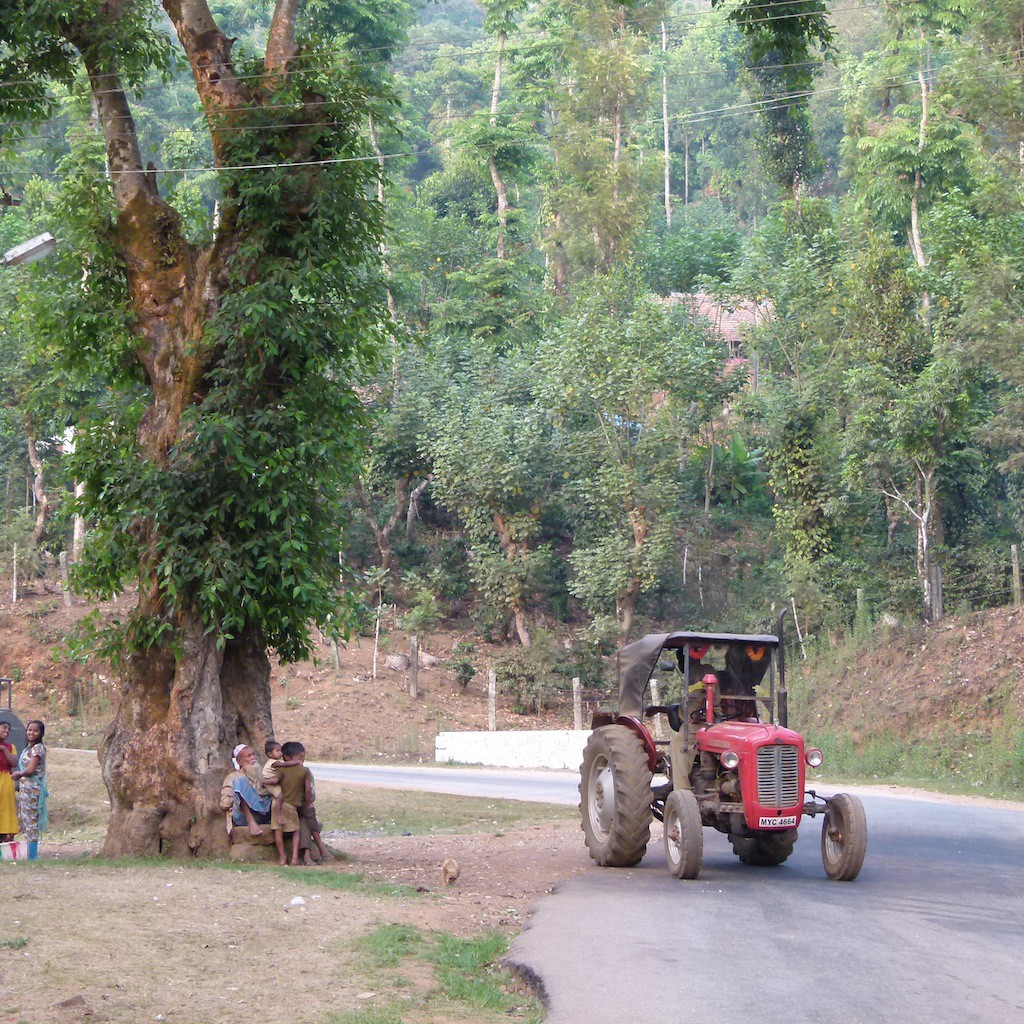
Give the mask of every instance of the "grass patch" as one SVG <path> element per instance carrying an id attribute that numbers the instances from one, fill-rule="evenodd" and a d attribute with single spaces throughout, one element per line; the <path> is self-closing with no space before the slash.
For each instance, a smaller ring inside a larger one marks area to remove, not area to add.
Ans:
<path id="1" fill-rule="evenodd" d="M 317 809 L 326 829 L 387 835 L 426 834 L 494 833 L 516 827 L 562 821 L 575 816 L 575 809 L 547 804 L 397 790 L 374 790 L 357 787 L 347 787 L 339 783 L 317 782 Z"/>
<path id="2" fill-rule="evenodd" d="M 994 735 L 948 732 L 929 737 L 917 737 L 911 742 L 888 732 L 879 732 L 865 738 L 856 738 L 830 729 L 815 732 L 816 745 L 822 749 L 829 775 L 853 783 L 892 783 L 956 795 L 981 795 L 998 799 L 1021 800 L 1024 788 L 1024 730 L 1007 735 L 998 730 Z"/>
<path id="3" fill-rule="evenodd" d="M 330 1014 L 326 1019 L 327 1024 L 405 1024 L 406 1019 L 402 1014 L 401 1008 L 383 1007 L 372 1007 L 341 1014 Z"/>
<path id="4" fill-rule="evenodd" d="M 575 817 L 575 809 L 547 804 L 396 790 L 378 790 L 322 781 L 317 784 L 317 810 L 326 830 L 387 835 L 417 835 L 479 833 L 500 834 L 513 828 L 555 822 Z M 95 752 L 52 747 L 48 755 L 49 811 L 53 838 L 99 843 L 104 837 L 109 814 L 109 802 Z"/>
<path id="5" fill-rule="evenodd" d="M 405 924 L 386 924 L 365 935 L 357 944 L 368 975 L 379 978 L 382 971 L 393 970 L 410 961 L 419 961 L 430 966 L 434 984 L 420 1001 L 416 1019 L 457 1019 L 463 1012 L 472 1011 L 474 1020 L 493 1016 L 494 1020 L 511 1019 L 539 1024 L 543 1017 L 543 1008 L 534 994 L 523 994 L 516 978 L 500 961 L 508 951 L 509 938 L 501 932 L 491 930 L 464 939 L 442 932 L 424 933 L 419 929 Z M 353 1014 L 329 1017 L 329 1024 L 372 1024 L 409 1020 L 410 1006 L 373 1007 Z"/>
<path id="6" fill-rule="evenodd" d="M 56 839 L 86 842 L 99 842 L 104 838 L 109 815 L 109 800 L 95 752 L 69 749 L 54 746 L 48 748 L 47 765 L 47 783 L 51 795 L 47 805 L 50 822 L 49 835 Z"/>
<path id="7" fill-rule="evenodd" d="M 421 951 L 424 940 L 419 930 L 412 926 L 400 924 L 385 924 L 364 936 L 357 942 L 357 947 L 369 962 L 374 970 L 397 967 L 404 958 L 415 954 Z"/>
<path id="8" fill-rule="evenodd" d="M 808 645 L 808 660 L 799 663 L 787 675 L 791 724 L 825 753 L 825 768 L 830 778 L 841 778 L 850 782 L 899 784 L 957 795 L 978 795 L 1019 801 L 1024 799 L 1024 719 L 1020 706 L 1020 682 L 1015 670 L 998 676 L 996 685 L 976 686 L 977 666 L 965 668 L 955 651 L 926 649 L 927 636 L 919 629 L 889 629 L 876 625 L 873 630 Z M 926 659 L 928 674 L 915 672 L 918 658 Z M 878 665 L 879 649 L 888 651 L 883 665 Z M 935 706 L 943 709 L 942 717 L 936 717 Z M 928 713 L 915 713 L 924 706 Z"/>
<path id="9" fill-rule="evenodd" d="M 20 937 L 10 939 L 0 940 L 0 949 L 5 949 L 16 950 L 25 948 L 29 942 L 28 938 Z"/>
<path id="10" fill-rule="evenodd" d="M 508 950 L 508 937 L 499 932 L 490 930 L 478 936 L 460 938 L 445 934 L 438 935 L 426 954 L 434 967 L 435 975 L 445 998 L 453 1002 L 467 1004 L 472 1007 L 504 1014 L 512 1013 L 522 1002 L 521 996 L 507 987 L 509 972 L 498 963 Z"/>

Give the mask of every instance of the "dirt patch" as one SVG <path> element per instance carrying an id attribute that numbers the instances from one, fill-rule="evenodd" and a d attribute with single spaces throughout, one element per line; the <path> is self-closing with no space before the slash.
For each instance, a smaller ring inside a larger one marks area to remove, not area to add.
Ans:
<path id="1" fill-rule="evenodd" d="M 360 958 L 356 940 L 384 923 L 467 936 L 489 929 L 518 930 L 535 902 L 563 879 L 585 869 L 588 862 L 577 823 L 563 822 L 490 835 L 331 838 L 331 846 L 344 851 L 348 860 L 308 869 L 241 871 L 225 866 L 85 866 L 61 861 L 90 848 L 80 843 L 48 844 L 45 862 L 0 865 L 4 910 L 3 944 L 0 948 L 0 1020 L 54 1024 L 78 1020 L 130 1024 L 145 1020 L 203 1024 L 228 1024 L 264 1018 L 274 979 L 286 979 L 293 992 L 302 992 L 302 1021 L 393 1001 L 396 993 Z M 409 1021 L 434 1020 L 421 1014 L 432 983 L 430 972 L 410 965 L 401 969 Z M 409 886 L 405 895 L 336 891 L 317 884 L 322 878 L 357 872 L 367 881 Z M 441 864 L 447 856 L 459 861 L 460 874 L 452 886 L 441 885 Z M 467 1012 L 459 1018 L 468 1022 L 495 1018 Z"/>
<path id="2" fill-rule="evenodd" d="M 534 902 L 554 889 L 558 883 L 586 869 L 590 864 L 578 820 L 534 826 L 497 835 L 482 834 L 426 837 L 416 836 L 347 838 L 335 841 L 348 853 L 350 866 L 369 879 L 398 883 L 438 893 L 438 902 L 422 909 L 430 917 L 439 908 L 443 910 L 446 928 L 464 935 L 483 928 L 520 928 Z M 459 879 L 446 888 L 441 884 L 442 865 L 449 856 L 459 864 Z"/>

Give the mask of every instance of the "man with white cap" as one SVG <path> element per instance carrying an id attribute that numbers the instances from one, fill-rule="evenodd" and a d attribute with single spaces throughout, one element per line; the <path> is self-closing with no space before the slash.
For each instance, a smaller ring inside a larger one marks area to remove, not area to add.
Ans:
<path id="1" fill-rule="evenodd" d="M 270 825 L 271 798 L 262 788 L 260 766 L 252 748 L 246 744 L 238 744 L 233 751 L 234 770 L 227 775 L 222 786 L 220 805 L 227 817 L 226 822 L 229 834 L 233 826 L 247 826 L 251 835 L 255 837 L 263 835 L 263 825 Z"/>

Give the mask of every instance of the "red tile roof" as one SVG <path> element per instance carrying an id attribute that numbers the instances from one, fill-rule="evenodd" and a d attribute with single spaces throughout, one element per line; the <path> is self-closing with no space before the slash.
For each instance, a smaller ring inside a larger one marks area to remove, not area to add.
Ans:
<path id="1" fill-rule="evenodd" d="M 743 342 L 752 327 L 758 326 L 771 316 L 774 308 L 769 300 L 758 302 L 736 298 L 718 298 L 703 292 L 691 293 L 671 293 L 667 301 L 674 304 L 685 304 L 689 306 L 692 316 L 706 321 L 714 334 L 729 345 L 730 351 L 737 356 L 743 354 Z"/>

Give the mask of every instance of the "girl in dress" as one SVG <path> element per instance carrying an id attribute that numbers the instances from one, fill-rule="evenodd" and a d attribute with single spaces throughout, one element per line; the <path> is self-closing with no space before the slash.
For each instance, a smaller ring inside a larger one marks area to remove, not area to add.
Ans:
<path id="1" fill-rule="evenodd" d="M 20 756 L 17 770 L 12 775 L 13 779 L 20 780 L 18 792 L 18 816 L 21 833 L 28 842 L 38 842 L 41 832 L 48 827 L 46 800 L 48 793 L 45 780 L 46 766 L 46 751 L 43 741 L 45 726 L 41 720 L 31 720 L 26 725 L 27 744 Z"/>

